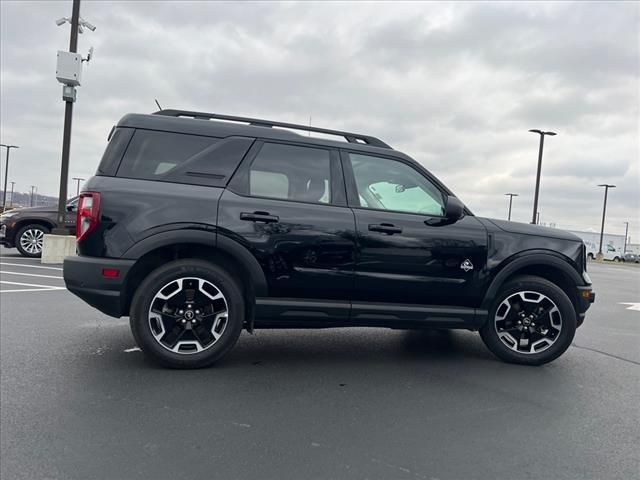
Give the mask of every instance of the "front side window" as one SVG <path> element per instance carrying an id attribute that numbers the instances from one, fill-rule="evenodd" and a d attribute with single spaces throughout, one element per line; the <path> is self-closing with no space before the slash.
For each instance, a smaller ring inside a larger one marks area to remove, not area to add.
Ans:
<path id="1" fill-rule="evenodd" d="M 444 196 L 438 188 L 418 171 L 406 164 L 392 159 L 349 153 L 349 157 L 355 179 L 360 207 L 397 211 L 435 216 L 444 216 Z"/>
<path id="2" fill-rule="evenodd" d="M 252 163 L 249 172 L 249 194 L 255 196 L 314 203 L 330 203 L 330 154 L 328 150 L 279 144 L 265 143 Z"/>

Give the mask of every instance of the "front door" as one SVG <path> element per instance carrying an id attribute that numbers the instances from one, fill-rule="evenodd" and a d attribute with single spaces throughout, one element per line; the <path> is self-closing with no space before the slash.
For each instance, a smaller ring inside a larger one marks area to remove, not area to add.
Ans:
<path id="1" fill-rule="evenodd" d="M 447 193 L 425 174 L 402 160 L 351 153 L 345 153 L 342 158 L 350 189 L 349 202 L 353 209 L 356 220 L 358 250 L 354 296 L 354 302 L 365 302 L 441 306 L 454 306 L 469 307 L 478 306 L 481 301 L 487 254 L 487 235 L 484 227 L 473 215 L 468 215 L 454 223 L 447 223 L 443 217 Z"/>

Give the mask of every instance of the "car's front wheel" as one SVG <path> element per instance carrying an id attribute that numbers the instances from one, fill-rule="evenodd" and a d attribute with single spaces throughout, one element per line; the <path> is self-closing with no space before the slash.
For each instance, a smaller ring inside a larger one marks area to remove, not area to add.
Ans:
<path id="1" fill-rule="evenodd" d="M 164 366 L 175 368 L 199 368 L 209 366 L 226 354 L 235 344 L 242 330 L 245 310 L 242 292 L 239 283 L 223 269 L 209 262 L 194 260 L 178 260 L 156 269 L 138 287 L 131 306 L 130 323 L 133 335 L 143 352 Z"/>
<path id="2" fill-rule="evenodd" d="M 16 235 L 15 245 L 18 250 L 23 256 L 33 258 L 41 257 L 44 239 L 44 235 L 50 232 L 49 228 L 36 224 L 31 224 L 20 228 Z"/>
<path id="3" fill-rule="evenodd" d="M 508 362 L 530 365 L 539 365 L 553 361 L 565 352 L 574 338 L 576 327 L 576 315 L 573 305 L 563 290 L 548 280 L 533 276 L 520 276 L 506 283 L 498 294 L 490 311 L 488 320 L 479 332 L 485 344 L 495 355 Z"/>

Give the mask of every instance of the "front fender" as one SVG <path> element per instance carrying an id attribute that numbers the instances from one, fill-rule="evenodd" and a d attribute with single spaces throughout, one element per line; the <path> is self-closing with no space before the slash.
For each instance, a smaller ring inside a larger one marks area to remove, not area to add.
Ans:
<path id="1" fill-rule="evenodd" d="M 482 304 L 482 308 L 488 310 L 499 290 L 506 280 L 514 274 L 526 267 L 533 266 L 545 266 L 555 268 L 561 272 L 577 285 L 581 285 L 585 283 L 580 275 L 571 264 L 571 260 L 567 257 L 557 252 L 542 250 L 531 250 L 516 254 L 504 261 L 502 267 L 492 280 L 485 294 Z"/>

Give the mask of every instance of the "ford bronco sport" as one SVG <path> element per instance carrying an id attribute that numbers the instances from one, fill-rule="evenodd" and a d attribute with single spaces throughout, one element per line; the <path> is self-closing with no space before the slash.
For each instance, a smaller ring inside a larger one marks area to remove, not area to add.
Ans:
<path id="1" fill-rule="evenodd" d="M 150 115 L 134 114 L 124 116 L 113 130 L 96 174 L 86 184 L 77 208 L 77 256 L 64 259 L 64 279 L 69 290 L 104 313 L 114 317 L 129 316 L 133 335 L 143 351 L 161 364 L 179 369 L 209 366 L 232 349 L 243 329 L 372 326 L 398 329 L 455 328 L 478 330 L 488 349 L 505 361 L 533 365 L 550 362 L 566 351 L 594 298 L 582 240 L 572 234 L 556 229 L 477 217 L 422 165 L 371 136 L 257 119 L 166 109 Z"/>

